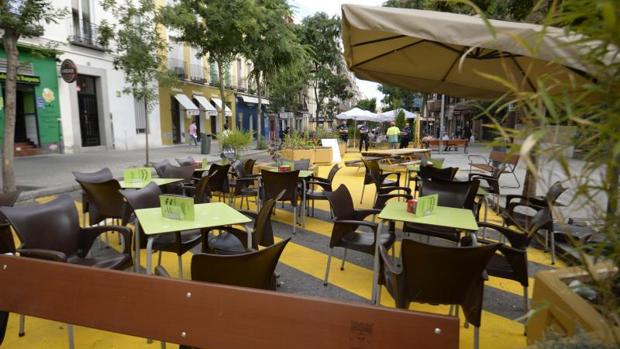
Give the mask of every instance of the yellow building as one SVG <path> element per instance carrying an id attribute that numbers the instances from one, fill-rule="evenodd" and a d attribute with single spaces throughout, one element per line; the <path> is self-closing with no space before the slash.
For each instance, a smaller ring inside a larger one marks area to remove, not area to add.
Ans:
<path id="1" fill-rule="evenodd" d="M 184 43 L 174 42 L 174 32 L 168 32 L 170 50 L 168 54 L 168 68 L 178 76 L 178 83 L 173 86 L 160 86 L 159 92 L 160 119 L 162 143 L 166 145 L 188 143 L 187 130 L 192 120 L 196 122 L 199 132 L 216 136 L 227 124 L 231 129 L 236 126 L 235 113 L 236 109 L 235 92 L 237 77 L 234 70 L 227 67 L 224 77 L 226 86 L 225 93 L 225 115 L 224 120 L 219 110 L 222 104 L 220 95 L 218 74 L 215 65 L 209 66 L 207 57 L 195 57 L 198 51 Z"/>

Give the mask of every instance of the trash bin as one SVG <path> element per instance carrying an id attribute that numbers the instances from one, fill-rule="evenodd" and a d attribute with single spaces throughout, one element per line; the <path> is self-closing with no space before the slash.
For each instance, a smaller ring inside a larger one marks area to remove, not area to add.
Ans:
<path id="1" fill-rule="evenodd" d="M 201 133 L 201 154 L 208 154 L 210 153 L 211 145 L 211 140 L 212 136 L 209 134 Z"/>

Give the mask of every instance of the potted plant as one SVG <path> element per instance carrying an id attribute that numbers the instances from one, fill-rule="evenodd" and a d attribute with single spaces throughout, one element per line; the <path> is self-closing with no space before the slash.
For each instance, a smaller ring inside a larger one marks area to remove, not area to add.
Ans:
<path id="1" fill-rule="evenodd" d="M 314 163 L 314 146 L 312 142 L 299 133 L 294 132 L 287 136 L 283 144 L 282 157 L 288 160 L 296 161 L 304 159 L 309 159 L 311 163 Z"/>
<path id="2" fill-rule="evenodd" d="M 240 152 L 248 148 L 252 141 L 252 133 L 245 131 L 236 129 L 230 131 L 221 133 L 219 138 L 219 142 L 222 150 L 223 158 L 229 158 L 240 159 Z M 226 155 L 228 153 L 232 154 L 230 156 Z"/>

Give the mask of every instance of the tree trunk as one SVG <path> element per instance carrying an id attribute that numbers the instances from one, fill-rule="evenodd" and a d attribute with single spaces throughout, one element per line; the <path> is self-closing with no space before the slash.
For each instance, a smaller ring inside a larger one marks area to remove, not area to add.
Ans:
<path id="1" fill-rule="evenodd" d="M 224 85 L 223 64 L 221 60 L 217 60 L 217 65 L 219 77 L 220 96 L 222 105 L 221 106 L 221 117 L 222 123 L 226 124 L 226 119 L 225 115 L 226 103 L 225 96 Z M 232 126 L 228 125 L 229 129 Z"/>
<path id="2" fill-rule="evenodd" d="M 17 45 L 18 35 L 12 31 L 6 29 L 3 38 L 4 49 L 7 56 L 7 71 L 5 85 L 5 109 L 4 118 L 2 175 L 3 184 L 2 188 L 3 192 L 7 192 L 16 190 L 15 176 L 13 164 L 14 154 L 14 143 L 16 115 L 16 79 L 18 63 L 18 52 Z"/>
<path id="3" fill-rule="evenodd" d="M 318 87 L 316 81 L 313 85 L 314 94 L 315 98 L 316 107 L 315 114 L 316 121 L 318 121 L 320 108 L 320 103 L 318 95 Z"/>
<path id="4" fill-rule="evenodd" d="M 258 72 L 256 76 L 257 90 L 258 103 L 257 118 L 257 145 L 259 144 L 262 136 L 262 108 L 261 91 L 261 87 L 260 83 L 261 79 L 261 72 Z"/>
<path id="5" fill-rule="evenodd" d="M 149 140 L 150 126 L 149 117 L 148 104 L 145 98 L 144 102 L 145 110 L 145 157 L 146 161 L 145 162 L 145 166 L 149 167 Z"/>

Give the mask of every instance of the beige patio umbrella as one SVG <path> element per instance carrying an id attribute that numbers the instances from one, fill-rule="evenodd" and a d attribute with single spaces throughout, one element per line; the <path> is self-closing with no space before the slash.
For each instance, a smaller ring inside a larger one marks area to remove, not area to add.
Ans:
<path id="1" fill-rule="evenodd" d="M 503 95 L 508 89 L 503 83 L 486 78 L 485 74 L 503 78 L 517 84 L 523 90 L 536 90 L 536 78 L 546 75 L 563 82 L 569 79 L 583 80 L 587 78 L 583 72 L 588 70 L 575 59 L 581 46 L 573 44 L 567 45 L 577 37 L 567 37 L 561 28 L 546 27 L 542 36 L 543 27 L 538 25 L 493 20 L 489 21 L 495 32 L 495 36 L 481 17 L 439 12 L 396 8 L 342 5 L 342 35 L 345 59 L 348 67 L 358 78 L 380 82 L 421 92 L 446 94 L 452 96 L 482 99 L 492 99 Z"/>

